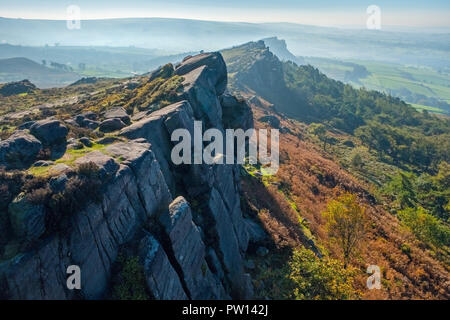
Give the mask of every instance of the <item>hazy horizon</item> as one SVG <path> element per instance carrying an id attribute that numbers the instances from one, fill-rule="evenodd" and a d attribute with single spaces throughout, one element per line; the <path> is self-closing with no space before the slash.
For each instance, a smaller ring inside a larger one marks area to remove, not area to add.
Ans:
<path id="1" fill-rule="evenodd" d="M 12 3 L 0 0 L 1 10 L 0 17 L 43 20 L 67 20 L 67 6 L 76 4 L 81 10 L 81 20 L 94 20 L 132 18 L 168 18 L 228 22 L 267 23 L 276 22 L 323 26 L 350 27 L 365 27 L 368 15 L 366 10 L 369 5 L 377 5 L 381 10 L 381 17 L 383 26 L 402 27 L 418 27 L 431 28 L 450 27 L 450 4 L 446 1 L 437 0 L 424 3 L 401 0 L 395 2 L 384 0 L 380 0 L 376 2 L 368 1 L 345 0 L 338 3 L 329 0 L 307 1 L 282 0 L 275 2 L 249 0 L 245 2 L 234 0 L 219 4 L 204 0 L 182 1 L 178 0 L 154 1 L 132 0 L 125 2 L 116 0 L 106 1 L 102 0 L 93 2 L 85 0 L 73 1 L 63 1 L 49 0 L 38 3 L 25 0 L 17 0 Z"/>

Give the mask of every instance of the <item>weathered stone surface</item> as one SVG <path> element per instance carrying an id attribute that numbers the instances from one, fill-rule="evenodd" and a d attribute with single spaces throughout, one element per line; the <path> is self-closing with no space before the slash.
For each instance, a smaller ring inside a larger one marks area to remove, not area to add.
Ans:
<path id="1" fill-rule="evenodd" d="M 181 127 L 192 131 L 194 119 L 203 121 L 204 129 L 214 127 L 220 130 L 225 127 L 222 120 L 222 108 L 239 110 L 243 103 L 231 96 L 217 97 L 223 93 L 227 69 L 223 70 L 219 53 L 187 58 L 177 69 L 184 79 L 184 88 L 180 95 L 181 102 L 168 106 L 150 114 L 144 113 L 132 118 L 136 122 L 120 131 L 121 138 L 103 142 L 109 145 L 104 150 L 92 152 L 77 160 L 75 164 L 95 162 L 102 172 L 102 197 L 100 202 L 88 202 L 86 208 L 71 215 L 68 229 L 40 240 L 38 248 L 0 264 L 0 284 L 3 294 L 9 298 L 56 299 L 74 299 L 74 291 L 67 290 L 65 282 L 67 278 L 66 269 L 68 265 L 78 265 L 82 271 L 82 288 L 76 296 L 87 299 L 100 299 L 109 291 L 111 275 L 119 250 L 124 247 L 138 255 L 143 266 L 148 289 L 156 299 L 210 299 L 249 298 L 252 294 L 251 278 L 244 271 L 244 254 L 249 240 L 248 229 L 240 209 L 238 167 L 223 165 L 187 165 L 175 166 L 169 158 L 174 143 L 170 141 L 170 134 Z M 57 191 L 65 187 L 66 178 L 75 174 L 74 169 L 59 163 L 49 169 L 51 174 L 56 176 L 49 182 L 52 190 Z M 234 124 L 242 120 L 248 120 L 248 115 L 235 117 L 230 111 L 230 117 Z M 179 196 L 173 202 L 173 195 L 184 194 L 193 204 L 192 209 L 187 200 Z M 96 119 L 80 115 L 83 121 Z"/>
<path id="2" fill-rule="evenodd" d="M 74 120 L 75 124 L 79 126 L 84 128 L 88 128 L 92 130 L 96 129 L 99 125 L 100 124 L 97 120 L 97 114 L 93 112 L 85 112 L 87 113 L 80 114 L 74 117 L 73 122 Z M 69 123 L 72 124 L 74 123 Z"/>
<path id="3" fill-rule="evenodd" d="M 94 130 L 99 127 L 100 123 L 98 121 L 94 121 L 89 119 L 83 119 L 79 124 L 81 127 L 88 128 L 92 130 Z"/>
<path id="4" fill-rule="evenodd" d="M 266 239 L 267 235 L 267 234 L 262 227 L 257 224 L 257 223 L 250 219 L 245 219 L 245 227 L 249 236 L 249 241 L 253 243 L 258 243 Z"/>
<path id="5" fill-rule="evenodd" d="M 244 252 L 247 250 L 248 240 L 248 233 L 243 222 L 244 221 L 242 215 L 240 205 L 240 199 L 238 191 L 236 187 L 232 165 L 216 165 L 214 169 L 215 182 L 214 185 L 221 196 L 229 214 L 241 251 Z"/>
<path id="6" fill-rule="evenodd" d="M 45 212 L 42 205 L 36 205 L 29 202 L 24 194 L 20 194 L 9 206 L 8 211 L 11 225 L 16 236 L 27 241 L 33 241 L 39 238 L 45 231 Z"/>
<path id="7" fill-rule="evenodd" d="M 158 161 L 155 155 L 151 150 L 150 144 L 131 141 L 132 142 L 114 144 L 106 148 L 106 151 L 114 156 L 122 159 L 122 165 L 125 165 L 132 170 L 133 174 L 137 177 L 136 183 L 140 192 L 139 196 L 141 202 L 149 216 L 166 208 L 172 200 L 170 192 Z"/>
<path id="8" fill-rule="evenodd" d="M 63 299 L 70 298 L 73 292 L 67 292 L 65 280 L 68 276 L 65 272 L 68 265 L 77 264 L 82 271 L 82 288 L 80 292 L 81 296 L 87 299 L 97 299 L 103 297 L 108 287 L 111 271 L 111 266 L 117 256 L 119 246 L 129 241 L 135 236 L 138 229 L 142 227 L 148 217 L 154 215 L 162 207 L 167 209 L 171 199 L 157 162 L 148 144 L 140 144 L 144 146 L 140 152 L 129 153 L 130 157 L 123 161 L 105 189 L 102 202 L 90 204 L 86 209 L 78 212 L 71 218 L 70 229 L 59 237 L 55 237 L 41 247 L 36 253 L 32 252 L 21 258 L 20 262 L 10 261 L 0 271 L 0 276 L 6 284 L 6 290 L 10 298 L 57 299 Z M 98 155 L 101 160 L 96 162 L 107 165 L 110 160 L 103 159 Z M 46 259 L 39 263 L 39 259 L 44 259 L 44 254 Z M 166 296 L 166 298 L 177 298 L 174 296 Z M 91 160 L 98 158 L 91 155 Z"/>
<path id="9" fill-rule="evenodd" d="M 173 268 L 164 250 L 155 238 L 149 235 L 142 239 L 140 246 L 140 255 L 144 268 L 147 284 L 156 299 L 161 299 L 184 300 L 189 298 L 184 291 L 181 283 L 176 272 Z"/>
<path id="10" fill-rule="evenodd" d="M 171 245 L 171 251 L 180 267 L 182 272 L 183 279 L 189 292 L 189 296 L 193 299 L 217 299 L 226 298 L 223 287 L 218 280 L 212 274 L 205 259 L 205 246 L 201 238 L 199 230 L 192 220 L 192 215 L 190 207 L 187 201 L 182 197 L 178 197 L 169 205 L 169 212 L 160 216 L 160 221 L 164 228 L 165 233 Z"/>
<path id="11" fill-rule="evenodd" d="M 119 134 L 129 139 L 134 139 L 143 138 L 152 144 L 152 148 L 157 158 L 164 176 L 171 191 L 175 193 L 175 188 L 173 176 L 171 168 L 171 152 L 172 148 L 171 133 L 178 128 L 184 128 L 193 133 L 193 120 L 192 116 L 193 112 L 190 104 L 186 101 L 182 101 L 168 106 L 150 114 L 139 121 L 124 129 Z"/>
<path id="12" fill-rule="evenodd" d="M 35 122 L 30 128 L 30 133 L 38 139 L 45 145 L 50 146 L 66 142 L 66 136 L 67 138 L 68 131 L 67 127 L 57 120 L 47 119 Z"/>
<path id="13" fill-rule="evenodd" d="M 51 161 L 48 161 L 40 160 L 33 163 L 34 168 L 35 167 L 45 167 L 55 164 Z"/>
<path id="14" fill-rule="evenodd" d="M 24 80 L 15 82 L 11 82 L 3 85 L 0 88 L 0 95 L 4 96 L 8 96 L 20 94 L 25 93 L 30 93 L 37 89 L 37 87 L 32 83 L 28 80 Z"/>
<path id="15" fill-rule="evenodd" d="M 23 130 L 30 129 L 31 126 L 37 122 L 35 121 L 28 121 L 24 123 L 19 126 L 18 125 L 18 130 Z"/>
<path id="16" fill-rule="evenodd" d="M 196 119 L 203 120 L 207 127 L 222 128 L 222 109 L 217 94 L 216 90 L 211 83 L 209 72 L 206 66 L 202 66 L 187 73 L 183 75 L 184 80 L 182 84 L 183 86 L 183 92 L 179 94 L 181 99 L 188 100 L 192 107 Z"/>
<path id="17" fill-rule="evenodd" d="M 232 292 L 234 297 L 243 297 L 247 296 L 246 288 L 242 286 L 243 274 L 243 260 L 241 255 L 237 238 L 235 233 L 234 228 L 225 206 L 217 190 L 213 188 L 211 192 L 208 207 L 211 218 L 214 222 L 214 228 L 218 240 L 217 249 L 220 253 L 225 272 L 232 286 Z"/>
<path id="18" fill-rule="evenodd" d="M 63 173 L 63 174 L 51 178 L 49 182 L 49 185 L 51 189 L 54 193 L 62 192 L 65 188 L 68 179 L 67 175 Z"/>
<path id="19" fill-rule="evenodd" d="M 180 75 L 185 75 L 190 72 L 202 66 L 207 66 L 209 76 L 216 90 L 217 95 L 221 95 L 225 91 L 227 84 L 227 70 L 225 62 L 221 54 L 216 52 L 214 53 L 206 53 L 197 55 L 184 60 L 175 70 L 175 74 Z"/>
<path id="20" fill-rule="evenodd" d="M 106 119 L 112 119 L 117 118 L 121 120 L 126 124 L 130 124 L 130 118 L 128 114 L 126 112 L 124 108 L 120 107 L 115 107 L 110 109 L 105 112 L 104 117 Z"/>
<path id="21" fill-rule="evenodd" d="M 174 68 L 172 64 L 170 63 L 167 64 L 162 66 L 155 70 L 149 74 L 149 82 L 153 81 L 155 79 L 160 77 L 166 79 L 172 76 L 174 72 Z"/>
<path id="22" fill-rule="evenodd" d="M 83 145 L 88 147 L 92 147 L 93 144 L 92 143 L 89 138 L 85 137 L 80 138 L 79 140 Z"/>
<path id="23" fill-rule="evenodd" d="M 114 160 L 114 159 L 110 157 L 99 151 L 93 151 L 75 161 L 75 164 L 79 165 L 89 163 L 93 163 L 98 166 L 99 170 L 100 177 L 104 178 L 112 176 L 118 170 L 119 166 Z"/>
<path id="24" fill-rule="evenodd" d="M 60 163 L 53 166 L 49 169 L 49 172 L 52 174 L 58 174 L 71 171 L 72 169 L 68 165 L 61 163 Z"/>
<path id="25" fill-rule="evenodd" d="M 74 291 L 67 290 L 66 283 L 66 270 L 67 266 L 71 265 L 68 256 L 60 256 L 59 250 L 65 251 L 64 244 L 60 242 L 58 237 L 53 237 L 43 246 L 35 252 L 21 254 L 10 260 L 0 264 L 0 278 L 6 286 L 2 288 L 3 293 L 10 299 L 43 300 L 52 300 L 71 299 L 74 295 Z"/>
<path id="26" fill-rule="evenodd" d="M 84 118 L 91 120 L 97 120 L 97 114 L 95 112 L 89 111 L 81 114 Z"/>
<path id="27" fill-rule="evenodd" d="M 4 141 L 0 141 L 0 166 L 4 166 L 8 169 L 20 169 L 31 165 L 42 148 L 42 143 L 33 136 L 29 134 L 24 131 L 17 131 Z"/>
<path id="28" fill-rule="evenodd" d="M 107 133 L 119 130 L 125 127 L 126 127 L 126 125 L 121 119 L 117 118 L 111 118 L 113 119 L 108 119 L 100 123 L 99 128 L 100 131 Z"/>

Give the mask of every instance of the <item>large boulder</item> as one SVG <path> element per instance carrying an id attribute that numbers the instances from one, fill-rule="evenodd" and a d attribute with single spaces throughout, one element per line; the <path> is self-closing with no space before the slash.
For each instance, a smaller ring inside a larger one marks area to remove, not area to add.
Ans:
<path id="1" fill-rule="evenodd" d="M 180 75 L 185 75 L 194 70 L 202 66 L 207 66 L 208 73 L 215 87 L 217 95 L 223 94 L 226 88 L 227 84 L 227 68 L 224 60 L 222 56 L 219 52 L 215 52 L 211 53 L 205 53 L 201 54 L 191 57 L 186 58 L 175 70 L 175 74 Z"/>
<path id="2" fill-rule="evenodd" d="M 97 117 L 96 113 L 90 112 L 85 112 L 87 113 L 80 114 L 76 116 L 73 120 L 70 120 L 70 122 L 75 122 L 73 123 L 77 125 L 84 128 L 88 128 L 92 130 L 94 130 L 98 127 L 100 123 L 97 121 L 95 121 Z"/>
<path id="3" fill-rule="evenodd" d="M 117 118 L 111 118 L 113 119 L 108 119 L 100 123 L 99 130 L 103 132 L 107 133 L 119 130 L 125 127 L 126 127 L 126 125 L 121 119 Z"/>
<path id="4" fill-rule="evenodd" d="M 42 148 L 42 143 L 33 136 L 29 134 L 24 131 L 17 131 L 7 139 L 3 141 L 0 141 L 0 166 L 4 166 L 7 169 L 19 169 L 27 167 L 33 163 Z"/>
<path id="5" fill-rule="evenodd" d="M 63 125 L 61 121 L 52 119 L 46 119 L 44 120 L 38 121 L 30 127 L 30 133 L 38 139 L 46 146 L 51 146 L 63 143 L 65 142 L 67 137 L 68 131 L 67 127 Z"/>
<path id="6" fill-rule="evenodd" d="M 106 119 L 113 119 L 117 118 L 121 120 L 126 124 L 130 124 L 130 118 L 128 114 L 126 112 L 124 108 L 120 107 L 115 107 L 105 112 L 104 117 Z"/>

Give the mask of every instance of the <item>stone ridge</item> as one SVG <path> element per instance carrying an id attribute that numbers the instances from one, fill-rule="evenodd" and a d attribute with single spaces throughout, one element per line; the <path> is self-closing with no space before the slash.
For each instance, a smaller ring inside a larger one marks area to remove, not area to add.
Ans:
<path id="1" fill-rule="evenodd" d="M 127 246 L 132 255 L 138 256 L 143 269 L 147 289 L 155 299 L 214 299 L 251 298 L 252 288 L 250 276 L 244 273 L 243 258 L 247 249 L 249 238 L 240 205 L 239 176 L 240 169 L 238 165 L 185 165 L 175 166 L 170 160 L 170 151 L 173 145 L 170 139 L 171 133 L 178 128 L 192 129 L 194 120 L 203 122 L 205 128 L 214 127 L 224 131 L 230 122 L 235 126 L 241 123 L 244 130 L 253 125 L 251 111 L 247 105 L 224 94 L 227 81 L 227 68 L 220 53 L 209 53 L 187 58 L 175 68 L 175 73 L 184 78 L 183 91 L 179 93 L 181 101 L 145 116 L 120 131 L 120 135 L 128 140 L 109 145 L 103 153 L 95 151 L 77 160 L 77 164 L 93 162 L 100 168 L 101 175 L 108 178 L 100 203 L 94 203 L 70 217 L 70 226 L 68 230 L 50 235 L 39 247 L 17 256 L 0 264 L 0 287 L 5 297 L 12 299 L 101 299 L 110 295 L 114 264 L 121 249 Z M 68 265 L 78 265 L 81 270 L 81 290 L 68 290 L 66 284 Z M 222 121 L 222 101 L 226 101 L 226 110 L 236 110 L 236 119 L 231 112 L 227 112 L 227 122 Z M 26 143 L 36 143 L 32 137 L 24 136 Z"/>

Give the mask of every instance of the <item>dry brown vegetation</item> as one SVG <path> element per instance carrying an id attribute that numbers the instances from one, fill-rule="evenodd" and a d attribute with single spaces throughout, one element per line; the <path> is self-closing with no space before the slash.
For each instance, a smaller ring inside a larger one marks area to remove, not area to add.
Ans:
<path id="1" fill-rule="evenodd" d="M 448 265 L 436 259 L 426 245 L 417 240 L 410 232 L 402 228 L 397 218 L 385 210 L 370 192 L 370 186 L 360 182 L 331 159 L 320 147 L 303 139 L 302 126 L 282 118 L 281 125 L 291 130 L 290 134 L 280 134 L 280 169 L 273 181 L 266 186 L 256 178 L 243 179 L 244 198 L 258 215 L 263 225 L 277 246 L 282 247 L 288 246 L 292 248 L 306 245 L 306 236 L 298 217 L 308 227 L 320 248 L 335 258 L 341 258 L 337 250 L 329 241 L 322 212 L 326 210 L 327 203 L 344 192 L 350 192 L 357 195 L 360 203 L 366 207 L 369 220 L 369 228 L 364 242 L 357 256 L 352 261 L 352 265 L 360 269 L 356 285 L 363 293 L 364 299 L 448 299 L 450 295 L 450 278 Z M 378 265 L 382 271 L 382 290 L 368 290 L 365 283 L 368 275 L 365 271 L 368 265 Z M 268 112 L 253 106 L 256 127 L 265 127 L 267 125 L 256 121 Z"/>

